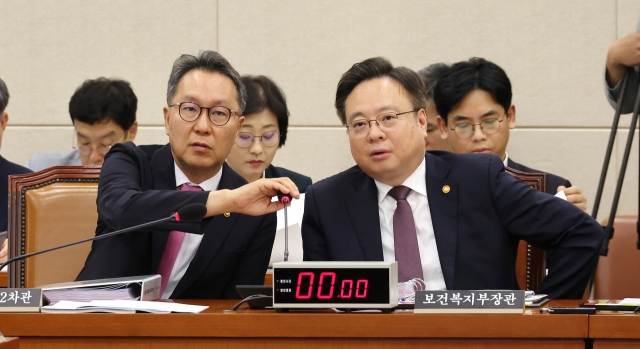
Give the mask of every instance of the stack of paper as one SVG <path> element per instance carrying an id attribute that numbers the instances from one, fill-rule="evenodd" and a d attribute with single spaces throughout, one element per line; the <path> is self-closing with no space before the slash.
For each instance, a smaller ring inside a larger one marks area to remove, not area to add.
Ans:
<path id="1" fill-rule="evenodd" d="M 204 306 L 190 305 L 166 302 L 137 301 L 123 300 L 100 300 L 98 301 L 84 302 L 64 301 L 60 301 L 53 305 L 42 307 L 42 313 L 72 313 L 95 312 L 130 313 L 141 312 L 161 314 L 169 313 L 173 312 L 178 313 L 198 313 L 208 308 L 208 306 Z"/>

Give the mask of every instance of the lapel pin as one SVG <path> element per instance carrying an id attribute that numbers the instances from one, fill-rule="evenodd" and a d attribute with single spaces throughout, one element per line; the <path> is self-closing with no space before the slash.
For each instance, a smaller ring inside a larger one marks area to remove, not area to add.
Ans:
<path id="1" fill-rule="evenodd" d="M 230 216 L 230 212 L 226 212 L 225 214 L 224 212 L 224 217 L 227 218 L 231 217 Z"/>
<path id="2" fill-rule="evenodd" d="M 446 194 L 450 192 L 450 187 L 448 185 L 444 185 L 442 188 L 442 192 Z"/>

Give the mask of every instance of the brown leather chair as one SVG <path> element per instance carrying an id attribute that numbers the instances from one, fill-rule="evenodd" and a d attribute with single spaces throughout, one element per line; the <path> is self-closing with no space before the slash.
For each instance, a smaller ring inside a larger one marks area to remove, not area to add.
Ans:
<path id="1" fill-rule="evenodd" d="M 10 257 L 42 250 L 94 236 L 97 220 L 97 209 L 96 202 L 100 166 L 59 166 L 33 173 L 9 176 L 9 220 L 8 224 Z M 91 243 L 85 243 L 14 262 L 9 268 L 9 287 L 35 287 L 53 283 L 73 281 L 83 266 L 91 247 Z"/>
<path id="2" fill-rule="evenodd" d="M 609 244 L 608 256 L 600 256 L 597 267 L 594 285 L 594 299 L 622 299 L 628 297 L 640 297 L 640 250 L 637 249 L 636 244 L 638 240 L 637 228 L 638 216 L 616 216 L 613 223 L 614 234 Z M 601 223 L 605 227 L 608 222 L 608 218 Z"/>
<path id="3" fill-rule="evenodd" d="M 525 241 L 520 241 L 518 249 L 516 265 L 516 274 L 520 288 L 526 290 L 531 290 L 538 292 L 542 280 L 546 274 L 546 255 L 544 251 L 536 247 L 529 244 Z M 506 166 L 505 171 L 511 174 L 516 178 L 522 181 L 534 189 L 542 192 L 546 192 L 546 173 L 532 173 L 519 171 Z"/>

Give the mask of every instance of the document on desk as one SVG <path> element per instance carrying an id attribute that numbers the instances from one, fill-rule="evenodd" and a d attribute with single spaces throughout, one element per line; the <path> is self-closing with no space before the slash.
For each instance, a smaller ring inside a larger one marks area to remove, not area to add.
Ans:
<path id="1" fill-rule="evenodd" d="M 97 301 L 85 302 L 63 301 L 58 302 L 54 305 L 42 307 L 42 312 L 56 313 L 91 312 L 139 312 L 155 313 L 159 314 L 170 313 L 199 313 L 208 308 L 208 306 L 202 306 L 182 304 L 170 302 L 139 301 L 121 300 L 99 300 Z"/>
<path id="2" fill-rule="evenodd" d="M 299 200 L 292 200 L 291 205 L 287 207 L 288 239 L 289 261 L 303 261 L 303 254 L 301 232 L 301 226 L 304 209 L 304 194 L 301 194 Z M 276 262 L 284 261 L 285 239 L 285 229 L 284 209 L 277 211 L 277 228 L 276 235 L 269 264 L 270 268 Z"/>

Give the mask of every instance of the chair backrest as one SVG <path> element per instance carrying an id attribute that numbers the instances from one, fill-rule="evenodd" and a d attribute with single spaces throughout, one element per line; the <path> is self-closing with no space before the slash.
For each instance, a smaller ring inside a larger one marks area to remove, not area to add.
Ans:
<path id="1" fill-rule="evenodd" d="M 57 166 L 33 173 L 9 176 L 9 256 L 11 257 L 42 250 L 94 236 L 97 220 L 97 208 L 96 204 L 100 166 Z M 73 281 L 83 266 L 91 247 L 90 242 L 32 257 L 11 264 L 9 268 L 9 287 L 35 287 L 52 283 Z"/>
<path id="2" fill-rule="evenodd" d="M 621 299 L 631 297 L 640 297 L 640 251 L 637 247 L 638 235 L 637 230 L 638 216 L 616 216 L 613 223 L 614 234 L 609 244 L 608 256 L 600 256 L 598 262 L 594 284 L 594 299 Z M 608 224 L 608 219 L 601 223 L 604 227 Z"/>
<path id="3" fill-rule="evenodd" d="M 516 274 L 520 288 L 523 289 L 538 292 L 543 278 L 546 276 L 546 255 L 544 251 L 536 247 L 529 244 L 525 241 L 520 241 L 518 249 L 516 265 Z M 507 167 L 506 166 L 505 171 L 511 174 L 517 179 L 521 180 L 532 188 L 542 192 L 546 192 L 546 173 L 541 173 L 523 172 Z"/>

